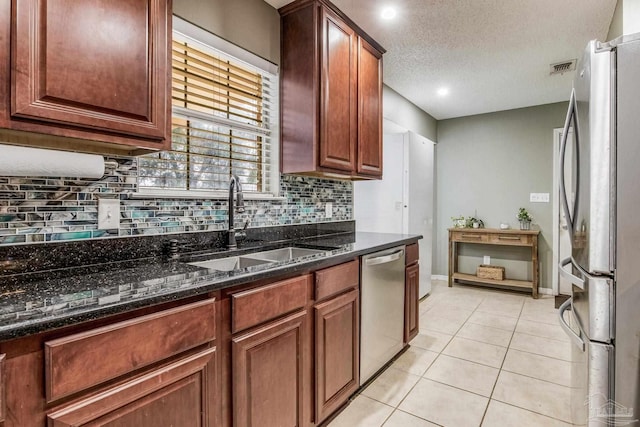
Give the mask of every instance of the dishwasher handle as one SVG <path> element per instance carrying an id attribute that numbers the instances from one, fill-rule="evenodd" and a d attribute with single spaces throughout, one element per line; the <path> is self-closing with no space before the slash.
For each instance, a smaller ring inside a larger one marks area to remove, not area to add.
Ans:
<path id="1" fill-rule="evenodd" d="M 365 259 L 365 264 L 369 266 L 383 264 L 399 260 L 404 254 L 405 249 L 401 249 L 397 251 L 386 255 L 375 257 Z"/>

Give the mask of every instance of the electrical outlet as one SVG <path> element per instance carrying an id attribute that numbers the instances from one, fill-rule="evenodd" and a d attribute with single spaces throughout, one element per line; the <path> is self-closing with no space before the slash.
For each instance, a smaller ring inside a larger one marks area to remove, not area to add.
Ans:
<path id="1" fill-rule="evenodd" d="M 530 193 L 530 202 L 545 203 L 549 203 L 550 199 L 549 198 L 549 193 Z"/>
<path id="2" fill-rule="evenodd" d="M 488 265 L 490 265 L 491 261 L 491 257 L 489 256 L 484 256 L 483 259 L 483 264 Z"/>
<path id="3" fill-rule="evenodd" d="M 113 229 L 118 229 L 120 224 L 120 199 L 98 199 L 98 229 L 104 230 Z"/>
<path id="4" fill-rule="evenodd" d="M 332 218 L 332 211 L 333 205 L 332 207 L 332 202 L 327 202 L 325 206 L 325 217 L 328 218 Z"/>

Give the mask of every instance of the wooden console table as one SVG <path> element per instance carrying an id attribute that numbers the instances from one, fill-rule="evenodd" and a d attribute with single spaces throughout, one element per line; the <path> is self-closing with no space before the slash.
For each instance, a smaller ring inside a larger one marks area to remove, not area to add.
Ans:
<path id="1" fill-rule="evenodd" d="M 538 230 L 519 230 L 511 229 L 507 230 L 495 229 L 449 228 L 449 276 L 448 284 L 450 288 L 456 280 L 519 288 L 531 289 L 533 299 L 538 297 L 539 274 L 538 257 Z M 526 281 L 509 279 L 499 280 L 479 278 L 475 275 L 457 272 L 458 264 L 457 244 L 460 243 L 512 246 L 524 246 L 531 247 L 532 275 L 533 281 Z"/>

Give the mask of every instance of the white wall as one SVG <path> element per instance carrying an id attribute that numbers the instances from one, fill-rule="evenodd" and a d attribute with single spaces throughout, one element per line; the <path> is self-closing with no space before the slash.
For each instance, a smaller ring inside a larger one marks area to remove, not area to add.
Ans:
<path id="1" fill-rule="evenodd" d="M 616 7 L 608 33 L 607 40 L 611 40 L 623 35 L 625 35 L 640 32 L 640 0 L 618 0 Z"/>

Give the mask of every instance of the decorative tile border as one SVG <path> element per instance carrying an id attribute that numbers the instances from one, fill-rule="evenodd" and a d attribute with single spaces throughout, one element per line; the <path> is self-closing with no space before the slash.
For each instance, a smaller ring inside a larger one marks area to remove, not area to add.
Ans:
<path id="1" fill-rule="evenodd" d="M 99 180 L 43 177 L 0 177 L 0 245 L 101 238 L 108 237 L 142 235 L 154 235 L 183 232 L 223 230 L 227 228 L 227 200 L 187 199 L 130 199 L 128 194 L 137 192 L 137 159 L 133 157 L 110 157 L 106 159 L 118 162 L 118 168 L 109 172 Z M 281 200 L 247 200 L 245 214 L 235 214 L 239 225 L 250 219 L 250 228 L 295 224 L 305 224 L 351 220 L 353 216 L 352 182 L 287 175 L 282 175 L 280 185 Z M 120 197 L 121 205 L 120 229 L 115 230 L 97 230 L 97 207 L 98 197 Z M 332 219 L 325 217 L 325 202 L 333 202 Z"/>

